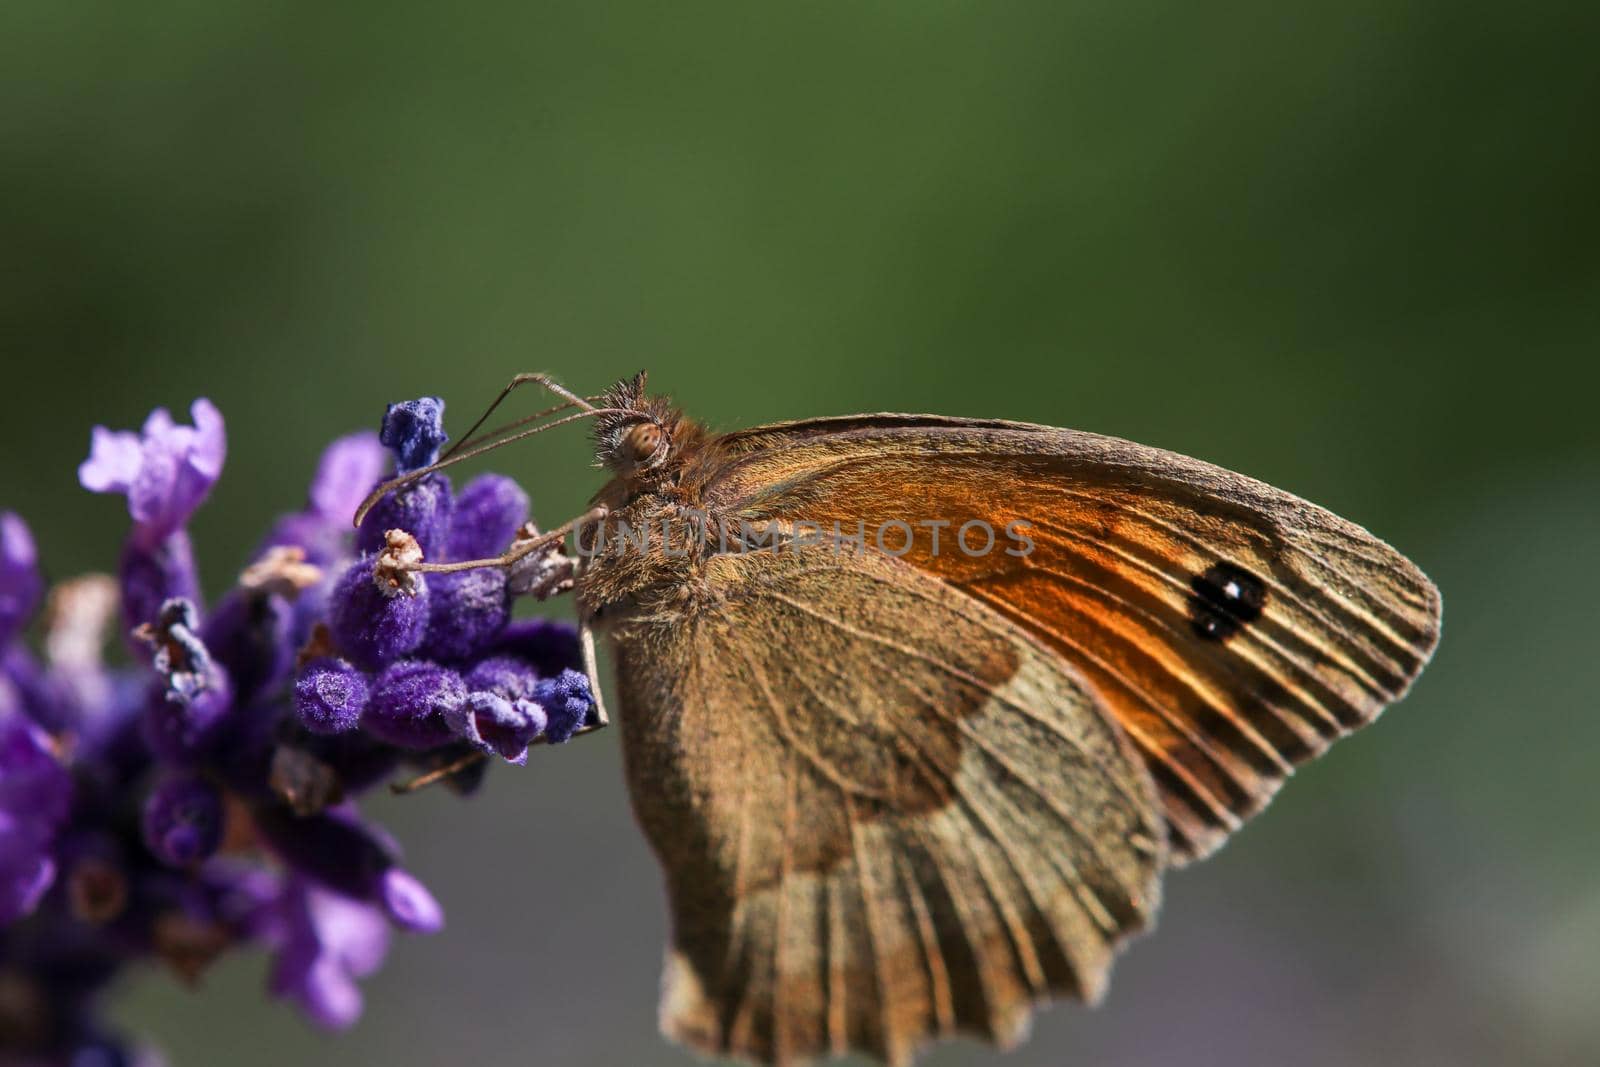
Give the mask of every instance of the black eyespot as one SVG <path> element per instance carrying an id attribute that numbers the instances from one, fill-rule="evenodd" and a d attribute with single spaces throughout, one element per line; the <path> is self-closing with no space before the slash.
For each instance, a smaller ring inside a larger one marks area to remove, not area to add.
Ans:
<path id="1" fill-rule="evenodd" d="M 1190 619 L 1195 631 L 1200 637 L 1221 642 L 1230 639 L 1245 626 L 1261 616 L 1266 600 L 1266 589 L 1262 580 L 1232 563 L 1218 562 L 1191 580 L 1192 595 L 1189 599 Z"/>

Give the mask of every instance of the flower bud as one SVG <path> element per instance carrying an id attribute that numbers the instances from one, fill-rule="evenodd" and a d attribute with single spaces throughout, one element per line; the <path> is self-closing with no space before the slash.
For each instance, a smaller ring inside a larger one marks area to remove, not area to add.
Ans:
<path id="1" fill-rule="evenodd" d="M 310 661 L 301 671 L 294 688 L 294 703 L 299 719 L 308 731 L 317 734 L 335 734 L 355 730 L 370 698 L 367 677 L 345 660 L 327 657 Z"/>
<path id="2" fill-rule="evenodd" d="M 542 680 L 534 686 L 533 700 L 543 708 L 548 718 L 545 735 L 550 743 L 562 743 L 570 739 L 586 722 L 594 703 L 586 675 L 567 668 L 554 678 Z"/>
<path id="3" fill-rule="evenodd" d="M 392 529 L 402 529 L 413 535 L 428 559 L 444 559 L 453 513 L 451 482 L 445 474 L 435 473 L 386 494 L 367 513 L 355 535 L 355 550 L 363 554 L 375 553 L 384 549 L 386 533 Z"/>
<path id="4" fill-rule="evenodd" d="M 511 600 L 505 571 L 497 566 L 429 576 L 430 607 L 426 636 L 421 647 L 422 654 L 441 660 L 456 661 L 468 658 L 491 642 L 505 626 L 510 616 Z"/>
<path id="5" fill-rule="evenodd" d="M 148 798 L 144 808 L 142 821 L 145 843 L 159 860 L 172 866 L 188 866 L 206 859 L 216 851 L 221 841 L 224 819 L 222 796 L 215 786 L 200 778 L 184 775 L 169 778 L 158 784 Z"/>
<path id="6" fill-rule="evenodd" d="M 388 595 L 377 586 L 373 574 L 374 558 L 366 557 L 347 567 L 331 594 L 329 605 L 329 627 L 338 648 L 356 664 L 372 670 L 415 650 L 426 634 L 429 607 L 427 583 L 417 574 L 414 594 L 400 593 Z"/>
<path id="7" fill-rule="evenodd" d="M 448 742 L 453 736 L 446 716 L 453 714 L 466 697 L 465 687 L 457 672 L 426 661 L 406 660 L 391 665 L 376 680 L 362 723 L 366 730 L 380 739 L 401 747 L 422 750 Z"/>
<path id="8" fill-rule="evenodd" d="M 505 552 L 529 514 L 529 497 L 515 481 L 502 475 L 484 473 L 465 485 L 455 499 L 446 558 L 455 561 L 496 557 Z"/>

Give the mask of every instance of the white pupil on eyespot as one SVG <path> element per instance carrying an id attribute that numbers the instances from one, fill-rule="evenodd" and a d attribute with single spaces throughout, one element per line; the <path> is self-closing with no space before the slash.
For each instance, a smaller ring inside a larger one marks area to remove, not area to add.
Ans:
<path id="1" fill-rule="evenodd" d="M 1230 599 L 1239 599 L 1242 592 L 1239 584 L 1235 581 L 1229 581 L 1223 590 L 1224 594 Z"/>

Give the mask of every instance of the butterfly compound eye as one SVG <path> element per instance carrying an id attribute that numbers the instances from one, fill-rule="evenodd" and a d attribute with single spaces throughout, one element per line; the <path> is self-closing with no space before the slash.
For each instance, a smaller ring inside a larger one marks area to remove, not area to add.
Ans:
<path id="1" fill-rule="evenodd" d="M 664 437 L 661 427 L 654 422 L 644 422 L 636 425 L 629 429 L 624 437 L 623 442 L 625 452 L 634 463 L 640 466 L 653 466 Z"/>

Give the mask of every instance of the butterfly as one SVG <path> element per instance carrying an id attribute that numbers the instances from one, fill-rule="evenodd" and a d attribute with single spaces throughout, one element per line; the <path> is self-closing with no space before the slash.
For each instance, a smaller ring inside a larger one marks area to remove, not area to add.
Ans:
<path id="1" fill-rule="evenodd" d="M 644 374 L 616 384 L 592 410 L 599 462 L 612 472 L 579 534 L 574 589 L 584 627 L 608 640 L 616 663 L 624 761 L 634 811 L 664 871 L 671 921 L 659 1020 L 666 1035 L 702 1053 L 782 1066 L 857 1051 L 900 1066 L 933 1040 L 966 1033 L 1009 1048 L 1025 1036 L 1034 1007 L 1052 998 L 1101 999 L 1114 955 L 1155 916 L 1164 870 L 1205 857 L 1267 803 L 1291 772 L 1403 696 L 1438 643 L 1441 596 L 1417 566 L 1363 529 L 1287 493 L 1192 458 L 1095 434 L 1014 422 L 889 414 L 813 419 L 715 435 L 645 389 Z"/>

